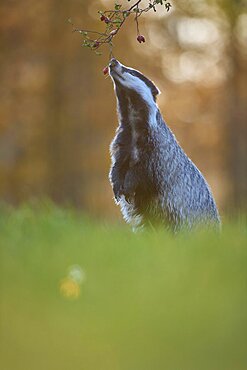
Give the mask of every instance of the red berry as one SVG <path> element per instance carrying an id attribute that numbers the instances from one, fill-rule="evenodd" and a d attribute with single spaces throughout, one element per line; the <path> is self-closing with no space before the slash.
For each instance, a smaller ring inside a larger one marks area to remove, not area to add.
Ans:
<path id="1" fill-rule="evenodd" d="M 139 35 L 137 36 L 137 40 L 140 44 L 142 41 L 141 35 Z"/>
<path id="2" fill-rule="evenodd" d="M 106 18 L 103 14 L 100 18 L 101 21 L 105 21 Z"/>
<path id="3" fill-rule="evenodd" d="M 139 35 L 137 36 L 137 40 L 140 44 L 141 43 L 143 42 L 144 44 L 145 40 L 145 37 L 143 35 Z"/>
<path id="4" fill-rule="evenodd" d="M 105 75 L 109 74 L 108 73 L 108 66 L 106 66 L 105 68 L 104 66 L 103 73 Z"/>
<path id="5" fill-rule="evenodd" d="M 96 40 L 93 45 L 94 48 L 98 47 L 100 45 L 99 41 Z"/>

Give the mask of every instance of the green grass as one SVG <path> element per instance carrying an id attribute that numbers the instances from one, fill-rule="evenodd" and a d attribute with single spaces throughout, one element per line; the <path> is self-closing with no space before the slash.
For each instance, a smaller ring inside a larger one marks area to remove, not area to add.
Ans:
<path id="1" fill-rule="evenodd" d="M 242 223 L 232 223 L 225 226 L 221 236 L 203 232 L 191 235 L 184 234 L 175 238 L 163 231 L 139 234 L 133 234 L 128 227 L 96 223 L 72 211 L 59 209 L 53 206 L 31 207 L 26 206 L 16 210 L 3 209 L 0 213 L 0 275 L 1 279 L 0 296 L 1 300 L 0 307 L 0 370 L 214 370 L 247 370 L 247 248 L 246 225 Z M 78 265 L 77 270 L 82 270 L 82 282 L 69 274 L 73 265 Z"/>

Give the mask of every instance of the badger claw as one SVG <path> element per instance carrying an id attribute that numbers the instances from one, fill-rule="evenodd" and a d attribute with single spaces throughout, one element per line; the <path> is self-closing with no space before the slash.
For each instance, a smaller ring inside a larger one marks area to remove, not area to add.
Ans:
<path id="1" fill-rule="evenodd" d="M 113 188 L 115 201 L 118 203 L 120 201 L 121 197 L 124 193 L 123 192 L 123 187 L 121 186 L 119 187 L 117 188 L 119 189 Z"/>
<path id="2" fill-rule="evenodd" d="M 135 197 L 135 192 L 131 194 L 132 193 L 126 193 L 125 191 L 124 195 L 126 202 L 129 204 L 133 203 L 134 195 Z"/>

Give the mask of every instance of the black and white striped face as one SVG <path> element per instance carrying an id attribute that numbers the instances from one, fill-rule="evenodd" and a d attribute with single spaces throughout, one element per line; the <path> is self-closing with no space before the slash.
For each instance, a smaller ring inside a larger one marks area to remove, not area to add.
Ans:
<path id="1" fill-rule="evenodd" d="M 116 59 L 112 59 L 109 64 L 110 75 L 115 85 L 121 86 L 124 89 L 133 91 L 137 93 L 142 99 L 148 103 L 156 101 L 156 97 L 159 93 L 158 89 L 151 80 L 150 80 L 138 71 L 127 67 L 123 65 L 118 61 Z"/>

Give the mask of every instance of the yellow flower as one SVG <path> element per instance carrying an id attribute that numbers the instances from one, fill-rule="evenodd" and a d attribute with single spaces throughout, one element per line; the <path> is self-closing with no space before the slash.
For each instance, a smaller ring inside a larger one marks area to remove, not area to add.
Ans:
<path id="1" fill-rule="evenodd" d="M 76 299 L 79 297 L 80 293 L 80 285 L 69 277 L 68 277 L 61 280 L 60 285 L 60 292 L 65 298 L 72 299 Z"/>

